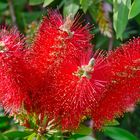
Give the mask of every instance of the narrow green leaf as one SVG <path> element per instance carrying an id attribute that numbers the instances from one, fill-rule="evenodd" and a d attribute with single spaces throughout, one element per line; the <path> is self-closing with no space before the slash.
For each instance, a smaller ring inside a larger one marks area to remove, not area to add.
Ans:
<path id="1" fill-rule="evenodd" d="M 129 19 L 133 18 L 134 17 L 140 13 L 140 0 L 134 0 L 130 9 L 129 15 Z"/>
<path id="2" fill-rule="evenodd" d="M 89 136 L 84 136 L 86 137 L 79 138 L 76 140 L 95 140 L 93 137 Z"/>
<path id="3" fill-rule="evenodd" d="M 28 136 L 27 140 L 32 140 L 36 137 L 36 133 L 32 133 L 32 134 Z"/>
<path id="4" fill-rule="evenodd" d="M 72 0 L 68 1 L 67 0 L 64 6 L 63 13 L 65 17 L 71 14 L 73 16 L 76 14 L 79 9 L 79 5 Z"/>
<path id="5" fill-rule="evenodd" d="M 122 35 L 126 27 L 128 20 L 128 15 L 131 4 L 131 0 L 113 0 L 113 8 L 114 6 L 113 11 L 113 25 L 116 32 L 116 34 L 117 38 L 118 38 L 122 39 Z"/>
<path id="6" fill-rule="evenodd" d="M 8 6 L 8 4 L 6 3 L 0 2 L 0 11 L 5 10 Z"/>
<path id="7" fill-rule="evenodd" d="M 79 128 L 72 133 L 72 136 L 70 137 L 70 139 L 76 139 L 76 140 L 80 140 L 79 138 L 84 138 L 89 135 L 92 134 L 92 129 L 84 125 L 80 125 Z M 85 140 L 85 139 L 83 139 L 83 140 Z M 82 139 L 81 139 L 82 140 Z"/>
<path id="8" fill-rule="evenodd" d="M 22 23 L 24 20 L 24 23 L 26 26 L 37 19 L 41 19 L 42 15 L 43 14 L 39 11 L 36 11 L 32 12 L 24 12 L 22 13 L 23 19 Z"/>
<path id="9" fill-rule="evenodd" d="M 0 140 L 10 140 L 8 138 L 1 133 L 0 134 Z"/>
<path id="10" fill-rule="evenodd" d="M 29 0 L 29 5 L 33 5 L 32 6 L 41 4 L 45 1 L 43 0 Z"/>
<path id="11" fill-rule="evenodd" d="M 3 134 L 10 139 L 19 138 L 23 138 L 31 134 L 33 132 L 27 131 L 22 131 L 24 132 L 20 131 L 8 131 L 4 133 Z"/>
<path id="12" fill-rule="evenodd" d="M 10 118 L 9 118 L 6 116 L 0 116 L 0 130 L 6 129 L 10 128 L 10 120 L 11 122 Z"/>
<path id="13" fill-rule="evenodd" d="M 5 128 L 10 127 L 7 122 L 0 122 L 0 129 L 4 129 Z"/>
<path id="14" fill-rule="evenodd" d="M 125 130 L 121 128 L 113 127 L 104 127 L 104 134 L 109 137 L 113 139 L 114 140 L 138 140 L 136 136 L 135 136 L 131 133 L 126 130 Z"/>
<path id="15" fill-rule="evenodd" d="M 78 129 L 74 131 L 76 134 L 84 135 L 88 135 L 92 133 L 92 129 L 89 127 L 84 126 L 86 125 L 80 125 Z"/>
<path id="16" fill-rule="evenodd" d="M 45 7 L 52 3 L 54 0 L 45 0 L 43 6 L 44 7 Z"/>
<path id="17" fill-rule="evenodd" d="M 80 4 L 84 12 L 85 13 L 86 13 L 90 5 L 91 6 L 93 2 L 92 0 L 80 0 Z"/>
<path id="18" fill-rule="evenodd" d="M 113 119 L 115 120 L 105 122 L 105 126 L 115 126 L 120 124 L 117 120 Z"/>

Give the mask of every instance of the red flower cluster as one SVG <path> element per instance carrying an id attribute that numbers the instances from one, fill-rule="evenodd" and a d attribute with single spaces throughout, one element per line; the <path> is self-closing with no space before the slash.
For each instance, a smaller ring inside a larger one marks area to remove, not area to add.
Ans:
<path id="1" fill-rule="evenodd" d="M 24 76 L 25 73 L 24 68 L 24 62 L 23 58 L 24 50 L 24 38 L 20 34 L 15 28 L 13 28 L 8 31 L 8 29 L 6 28 L 2 28 L 0 31 L 0 101 L 3 105 L 6 111 L 9 112 L 9 111 L 12 113 L 16 111 L 21 107 L 23 102 L 28 100 L 27 97 L 26 84 L 26 80 Z"/>
<path id="2" fill-rule="evenodd" d="M 44 115 L 58 124 L 64 129 L 72 129 L 77 128 L 82 119 L 86 116 L 93 118 L 95 127 L 101 127 L 106 121 L 111 120 L 115 117 L 120 115 L 137 102 L 140 98 L 139 90 L 140 84 L 140 38 L 135 39 L 129 43 L 124 45 L 113 52 L 110 52 L 107 56 L 101 51 L 92 52 L 92 46 L 90 42 L 92 38 L 89 25 L 82 26 L 80 20 L 80 16 L 78 16 L 74 19 L 69 16 L 64 21 L 62 17 L 57 11 L 49 11 L 48 17 L 45 17 L 41 23 L 31 48 L 27 48 L 24 42 L 25 40 L 14 28 L 9 31 L 5 28 L 0 29 L 0 100 L 6 111 L 12 114 L 19 113 L 22 109 L 26 110 L 29 114 L 34 113 L 43 119 Z"/>
<path id="3" fill-rule="evenodd" d="M 112 52 L 108 55 L 107 60 L 110 65 L 111 73 L 110 72 L 111 78 L 111 79 L 107 86 L 105 91 L 104 91 L 101 99 L 97 106 L 94 114 L 93 115 L 96 127 L 100 127 L 101 125 L 105 123 L 105 121 L 111 120 L 116 116 L 124 115 L 122 114 L 127 111 L 130 107 L 134 106 L 137 101 L 140 100 L 140 50 L 140 38 L 137 38 L 123 45 L 117 49 L 113 52 Z"/>
<path id="4" fill-rule="evenodd" d="M 109 68 L 105 59 L 103 56 L 102 52 L 96 52 L 96 53 L 92 55 L 91 50 L 88 51 L 78 55 L 77 58 L 74 59 L 70 61 L 64 60 L 64 61 L 59 68 L 55 74 L 50 78 L 54 81 L 50 83 L 50 87 L 49 91 L 50 101 L 49 106 L 54 107 L 49 109 L 50 113 L 52 109 L 54 114 L 54 118 L 56 115 L 56 120 L 61 122 L 63 130 L 68 128 L 71 129 L 77 127 L 81 120 L 84 116 L 91 116 L 92 112 L 100 97 L 101 91 L 102 93 L 107 82 L 109 79 Z M 43 97 L 46 101 L 45 97 Z"/>

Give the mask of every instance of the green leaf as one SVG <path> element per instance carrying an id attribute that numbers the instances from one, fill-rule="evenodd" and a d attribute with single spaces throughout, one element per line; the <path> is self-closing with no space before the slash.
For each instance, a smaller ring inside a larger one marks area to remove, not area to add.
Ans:
<path id="1" fill-rule="evenodd" d="M 131 4 L 131 0 L 113 0 L 113 8 L 114 6 L 113 11 L 113 25 L 116 32 L 117 40 L 118 38 L 122 39 L 122 35 L 126 27 L 128 20 L 128 15 Z"/>
<path id="2" fill-rule="evenodd" d="M 4 133 L 3 134 L 10 139 L 19 138 L 23 138 L 31 134 L 33 132 L 27 131 L 8 131 Z"/>
<path id="3" fill-rule="evenodd" d="M 115 120 L 105 122 L 105 126 L 115 126 L 120 124 L 117 120 L 113 119 Z"/>
<path id="4" fill-rule="evenodd" d="M 85 135 L 77 134 L 73 134 L 70 138 L 70 139 L 74 139 L 75 140 L 75 139 L 85 137 Z"/>
<path id="5" fill-rule="evenodd" d="M 89 7 L 89 12 L 93 20 L 96 21 L 97 15 L 97 11 L 99 7 L 99 5 L 94 3 Z"/>
<path id="6" fill-rule="evenodd" d="M 76 140 L 95 140 L 93 137 L 89 136 L 84 136 L 86 137 L 79 138 Z"/>
<path id="7" fill-rule="evenodd" d="M 140 0 L 134 0 L 130 9 L 129 15 L 129 19 L 133 18 L 134 17 L 140 13 Z"/>
<path id="8" fill-rule="evenodd" d="M 121 128 L 113 127 L 104 127 L 104 134 L 109 137 L 113 139 L 114 140 L 138 140 L 136 136 L 135 136 L 131 133 L 126 130 L 125 130 Z"/>
<path id="9" fill-rule="evenodd" d="M 0 134 L 0 140 L 10 140 L 8 138 L 1 133 Z"/>
<path id="10" fill-rule="evenodd" d="M 25 25 L 27 25 L 33 21 L 38 20 L 36 19 L 41 19 L 42 15 L 43 14 L 39 11 L 36 11 L 32 12 L 24 12 L 22 13 L 23 19 L 22 23 L 23 21 Z"/>
<path id="11" fill-rule="evenodd" d="M 32 140 L 36 137 L 36 133 L 32 133 L 32 134 L 28 136 L 27 140 Z"/>
<path id="12" fill-rule="evenodd" d="M 9 127 L 7 122 L 0 122 L 0 129 L 3 129 Z"/>
<path id="13" fill-rule="evenodd" d="M 92 0 L 80 0 L 80 3 L 82 8 L 84 12 L 85 13 L 86 13 L 90 5 L 91 6 L 93 2 Z"/>
<path id="14" fill-rule="evenodd" d="M 78 129 L 74 131 L 74 133 L 82 135 L 88 135 L 92 133 L 92 129 L 89 127 L 84 126 L 86 125 L 80 125 Z"/>
<path id="15" fill-rule="evenodd" d="M 70 138 L 70 139 L 84 138 L 86 136 L 91 134 L 92 133 L 92 129 L 84 125 L 80 125 L 78 129 L 74 131 L 71 137 Z M 83 140 L 84 140 L 85 139 L 83 139 Z"/>
<path id="16" fill-rule="evenodd" d="M 6 3 L 0 2 L 0 11 L 1 11 L 5 10 L 8 6 L 8 4 Z"/>
<path id="17" fill-rule="evenodd" d="M 44 7 L 45 7 L 52 3 L 54 0 L 45 0 L 43 6 Z"/>
<path id="18" fill-rule="evenodd" d="M 67 0 L 64 6 L 63 13 L 65 17 L 71 14 L 73 16 L 73 18 L 79 9 L 79 5 L 75 2 L 72 0 L 68 1 Z"/>
<path id="19" fill-rule="evenodd" d="M 10 120 L 11 122 L 10 118 L 9 118 L 6 116 L 0 116 L 0 130 L 5 129 L 11 128 L 10 127 Z"/>
<path id="20" fill-rule="evenodd" d="M 17 0 L 13 0 L 13 4 L 15 12 L 15 13 L 20 12 L 22 12 L 25 7 L 27 3 L 27 0 L 20 0 L 20 2 Z M 20 20 L 21 20 L 21 19 L 20 18 Z"/>
<path id="21" fill-rule="evenodd" d="M 29 0 L 29 5 L 33 5 L 32 6 L 41 4 L 45 1 L 43 0 Z"/>

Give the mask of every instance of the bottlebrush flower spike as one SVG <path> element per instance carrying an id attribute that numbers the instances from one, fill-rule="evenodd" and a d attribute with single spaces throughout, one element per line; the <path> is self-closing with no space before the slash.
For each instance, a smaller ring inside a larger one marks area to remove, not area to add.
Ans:
<path id="1" fill-rule="evenodd" d="M 48 11 L 48 17 L 44 17 L 42 23 L 41 23 L 34 42 L 32 46 L 32 52 L 31 65 L 33 65 L 42 72 L 46 71 L 44 70 L 49 70 L 50 66 L 52 69 L 56 68 L 60 65 L 62 61 L 68 57 L 69 59 L 76 56 L 76 55 L 90 47 L 91 47 L 90 40 L 92 39 L 92 35 L 89 32 L 90 26 L 88 25 L 82 26 L 82 24 L 79 20 L 80 16 L 78 16 L 74 19 L 69 16 L 64 20 L 58 11 L 50 11 L 52 10 Z"/>
<path id="2" fill-rule="evenodd" d="M 23 101 L 27 100 L 26 93 L 26 92 L 23 85 L 25 84 L 24 81 L 25 81 L 22 74 L 21 73 L 23 66 L 23 64 L 21 60 L 22 56 L 22 51 L 24 44 L 24 39 L 17 30 L 16 28 L 9 29 L 5 27 L 4 27 L 0 29 L 0 101 L 7 112 L 13 113 L 17 111 L 22 105 Z"/>
<path id="3" fill-rule="evenodd" d="M 78 55 L 82 52 L 87 51 L 85 50 L 92 46 L 91 45 L 90 40 L 92 39 L 92 35 L 89 32 L 89 25 L 82 26 L 82 25 L 81 21 L 79 24 L 79 20 L 80 16 L 79 17 L 78 15 L 76 19 L 71 18 L 70 16 L 63 20 L 62 17 L 58 11 L 52 11 L 50 10 L 47 17 L 44 17 L 42 22 L 41 22 L 40 26 L 33 43 L 26 56 L 26 58 L 30 67 L 27 68 L 29 73 L 28 80 L 28 81 L 32 81 L 32 85 L 31 83 L 32 89 L 30 90 L 32 93 L 32 97 L 35 101 L 33 103 L 38 102 L 42 105 L 42 100 L 39 100 L 42 96 L 48 96 L 48 91 L 47 86 L 49 86 L 51 81 L 50 78 L 48 81 L 49 74 L 52 70 L 53 76 L 55 72 L 55 71 L 59 70 L 59 66 L 61 66 L 61 64 L 66 58 L 68 62 L 69 61 Z M 43 110 L 39 109 L 42 113 Z M 38 97 L 38 100 L 35 98 Z"/>
<path id="4" fill-rule="evenodd" d="M 114 117 L 117 117 L 123 115 L 123 113 L 127 111 L 129 107 L 134 106 L 136 102 L 140 100 L 140 73 L 140 38 L 136 38 L 128 43 L 123 45 L 115 51 L 110 53 L 107 59 L 111 67 L 111 74 L 110 72 L 112 78 L 109 85 L 108 86 L 104 92 L 102 97 L 96 108 L 95 112 L 93 114 L 93 118 L 95 122 L 95 127 L 100 127 L 107 121 L 113 120 Z"/>
<path id="5" fill-rule="evenodd" d="M 74 59 L 70 62 L 71 61 L 64 61 L 61 65 L 58 71 L 54 74 L 52 73 L 54 81 L 50 83 L 50 89 L 51 93 L 49 93 L 51 97 L 49 101 L 50 101 L 50 105 L 52 108 L 48 111 L 49 113 L 52 109 L 58 123 L 60 120 L 62 127 L 62 129 L 70 129 L 78 127 L 78 125 L 82 119 L 85 115 L 91 115 L 92 110 L 94 110 L 94 107 L 100 97 L 100 93 L 104 90 L 105 85 L 106 85 L 109 78 L 108 76 L 109 70 L 106 61 L 101 52 L 95 53 L 93 57 L 92 58 L 91 51 L 86 52 L 88 53 L 79 54 L 78 58 Z M 52 88 L 54 88 L 54 91 L 52 91 Z M 48 107 L 45 107 L 44 105 L 44 109 Z M 44 103 L 45 105 L 45 101 L 43 101 Z M 45 99 L 45 97 L 42 98 Z"/>

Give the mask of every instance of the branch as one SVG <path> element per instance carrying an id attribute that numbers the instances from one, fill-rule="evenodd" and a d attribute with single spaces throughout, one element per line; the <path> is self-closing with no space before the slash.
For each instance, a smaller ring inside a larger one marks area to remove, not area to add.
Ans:
<path id="1" fill-rule="evenodd" d="M 13 1 L 12 0 L 8 0 L 8 3 L 11 17 L 12 21 L 12 24 L 17 27 L 16 18 L 14 9 L 13 5 Z"/>
<path id="2" fill-rule="evenodd" d="M 109 42 L 108 51 L 112 50 L 113 48 L 113 33 L 111 38 L 109 38 Z"/>

